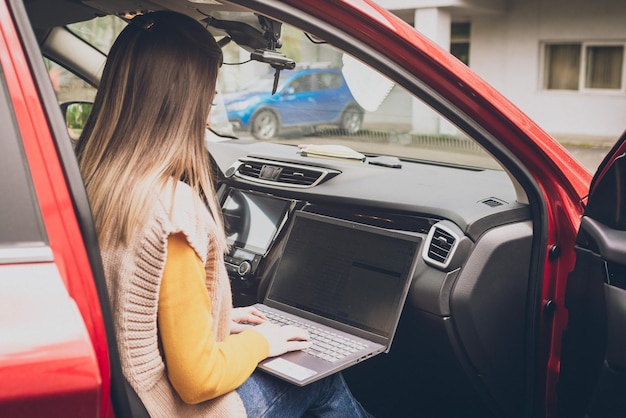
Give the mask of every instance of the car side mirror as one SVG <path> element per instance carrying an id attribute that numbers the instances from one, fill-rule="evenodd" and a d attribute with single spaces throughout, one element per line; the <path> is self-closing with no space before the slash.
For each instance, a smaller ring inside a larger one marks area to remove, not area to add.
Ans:
<path id="1" fill-rule="evenodd" d="M 289 86 L 285 88 L 282 93 L 284 95 L 291 95 L 296 93 L 296 91 L 294 87 L 293 86 Z"/>
<path id="2" fill-rule="evenodd" d="M 72 141 L 78 140 L 86 124 L 93 107 L 93 103 L 84 101 L 73 101 L 69 102 L 65 102 L 60 105 L 62 113 L 64 116 L 69 135 Z"/>

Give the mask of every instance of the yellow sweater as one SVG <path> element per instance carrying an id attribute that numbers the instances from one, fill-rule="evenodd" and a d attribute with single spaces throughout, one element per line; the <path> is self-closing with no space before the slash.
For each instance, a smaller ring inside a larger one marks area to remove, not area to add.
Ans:
<path id="1" fill-rule="evenodd" d="M 266 358 L 269 352 L 268 342 L 261 334 L 253 330 L 231 335 L 219 342 L 215 341 L 213 328 L 214 322 L 211 312 L 211 301 L 204 282 L 205 270 L 201 260 L 189 244 L 182 233 L 169 235 L 167 247 L 167 256 L 159 294 L 157 318 L 159 332 L 163 348 L 168 377 L 177 392 L 186 403 L 197 403 L 212 399 L 236 389 L 240 385 L 252 374 L 258 362 Z"/>

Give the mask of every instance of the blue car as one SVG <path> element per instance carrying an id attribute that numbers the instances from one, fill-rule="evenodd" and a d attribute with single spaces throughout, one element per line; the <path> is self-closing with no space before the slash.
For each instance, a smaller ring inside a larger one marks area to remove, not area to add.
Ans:
<path id="1" fill-rule="evenodd" d="M 339 69 L 305 69 L 297 71 L 281 71 L 279 84 L 275 94 L 271 94 L 274 78 L 273 73 L 263 76 L 248 88 L 241 91 L 223 95 L 229 121 L 235 129 L 249 130 L 256 139 L 267 140 L 273 138 L 284 128 L 314 129 L 318 126 L 325 125 L 337 126 L 346 134 L 355 134 L 361 129 L 364 111 L 355 101 Z"/>

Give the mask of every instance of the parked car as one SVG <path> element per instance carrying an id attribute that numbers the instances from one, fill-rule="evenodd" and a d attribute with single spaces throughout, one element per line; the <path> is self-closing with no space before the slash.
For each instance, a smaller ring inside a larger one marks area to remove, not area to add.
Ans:
<path id="1" fill-rule="evenodd" d="M 235 129 L 249 130 L 256 139 L 267 140 L 275 137 L 286 128 L 314 129 L 319 126 L 336 126 L 345 134 L 355 134 L 361 129 L 364 111 L 353 98 L 340 70 L 336 69 L 306 69 L 298 71 L 283 71 L 276 91 L 273 95 L 274 73 L 268 73 L 250 83 L 240 91 L 223 95 L 229 120 Z"/>
<path id="2" fill-rule="evenodd" d="M 40 1 L 0 0 L 0 154 L 2 202 L 0 208 L 0 417 L 142 417 L 148 414 L 122 375 L 108 297 L 91 213 L 60 104 L 66 109 L 93 96 L 108 46 L 125 22 L 121 17 L 154 9 L 181 10 L 199 20 L 224 44 L 225 64 L 220 84 L 258 77 L 240 58 L 254 51 L 263 64 L 282 71 L 289 60 L 329 62 L 340 70 L 355 101 L 367 111 L 358 135 L 311 135 L 298 144 L 277 136 L 271 141 L 250 141 L 207 132 L 208 149 L 216 167 L 232 247 L 227 257 L 235 304 L 242 305 L 262 299 L 285 246 L 285 237 L 296 212 L 310 212 L 419 238 L 419 252 L 408 255 L 417 267 L 391 350 L 351 368 L 343 374 L 356 397 L 377 417 L 625 417 L 626 359 L 625 341 L 626 272 L 626 135 L 619 139 L 593 176 L 541 128 L 461 62 L 372 1 L 326 0 L 307 2 L 292 0 L 149 1 Z M 77 114 L 72 116 L 71 132 L 79 130 Z"/>

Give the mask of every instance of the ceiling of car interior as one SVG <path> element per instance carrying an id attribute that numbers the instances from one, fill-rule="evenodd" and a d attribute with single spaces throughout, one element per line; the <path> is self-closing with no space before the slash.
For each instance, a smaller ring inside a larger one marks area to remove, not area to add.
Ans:
<path id="1" fill-rule="evenodd" d="M 142 1 L 126 0 L 25 0 L 26 8 L 32 25 L 39 40 L 43 42 L 52 28 L 57 27 L 106 15 L 115 15 L 125 18 L 131 18 L 136 15 L 151 11 L 166 10 L 174 10 L 188 15 L 199 21 L 203 21 L 210 33 L 217 38 L 228 36 L 242 47 L 251 51 L 257 49 L 274 49 L 267 42 L 266 30 L 261 23 L 259 16 L 240 6 L 221 1 L 209 0 L 148 0 Z M 211 19 L 210 24 L 207 19 Z"/>
<path id="2" fill-rule="evenodd" d="M 256 24 L 254 16 L 247 13 L 241 14 L 236 12 L 246 12 L 239 6 L 221 2 L 202 0 L 191 1 L 169 0 L 87 0 L 83 1 L 77 0 L 24 0 L 33 26 L 42 29 L 63 25 L 90 19 L 94 17 L 110 14 L 122 16 L 128 16 L 149 11 L 168 9 L 187 14 L 199 20 L 210 14 L 220 13 L 222 18 L 232 18 L 241 21 L 243 17 L 251 24 Z"/>

